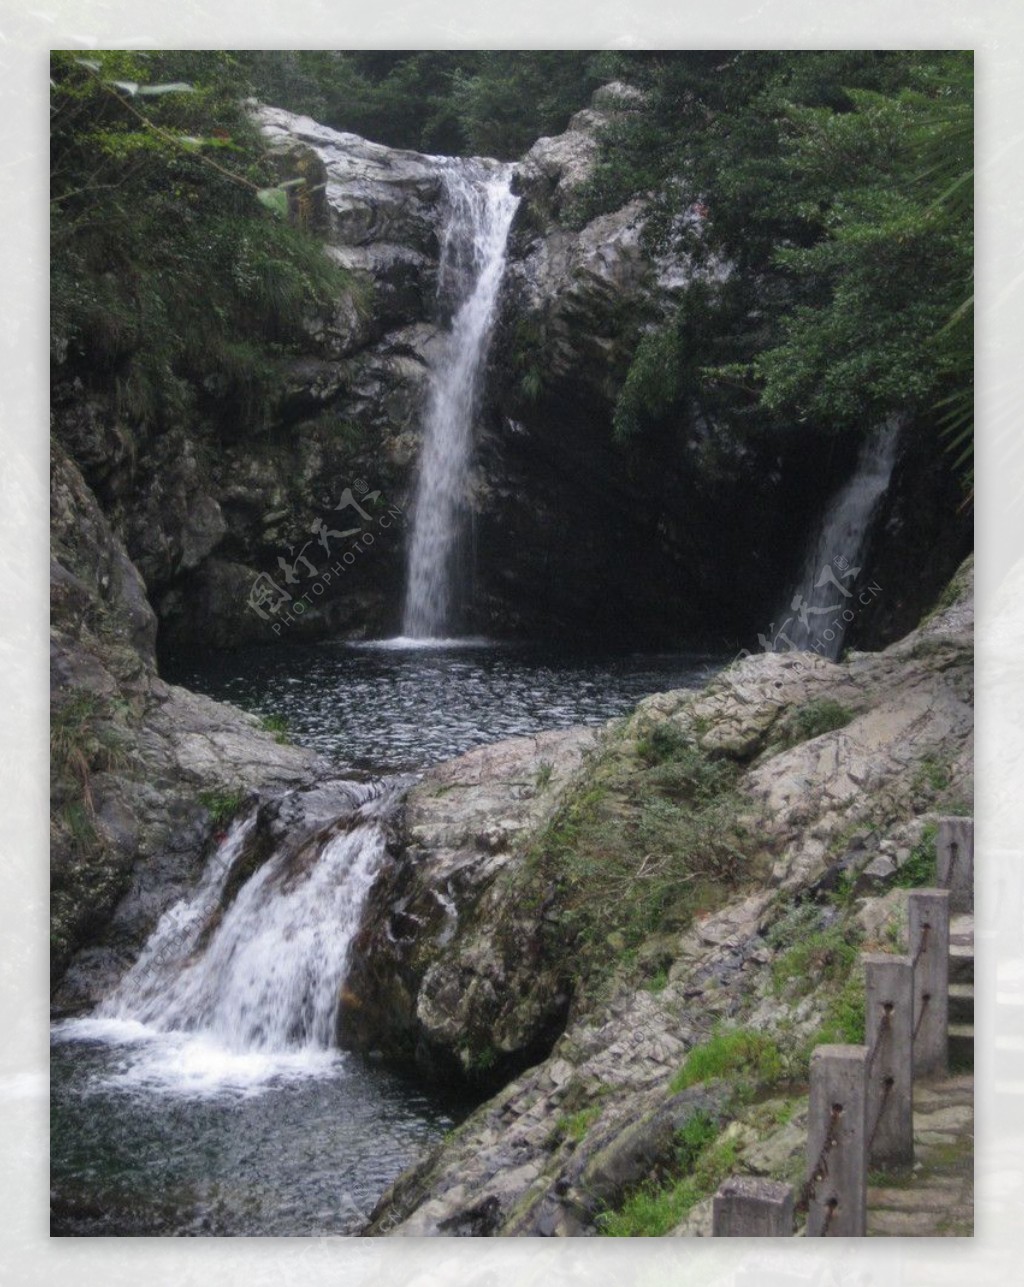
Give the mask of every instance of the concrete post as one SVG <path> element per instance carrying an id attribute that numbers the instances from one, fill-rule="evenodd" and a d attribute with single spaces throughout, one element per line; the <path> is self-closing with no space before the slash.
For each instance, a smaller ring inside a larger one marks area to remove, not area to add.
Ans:
<path id="1" fill-rule="evenodd" d="M 974 824 L 972 818 L 958 817 L 939 818 L 936 840 L 937 886 L 950 892 L 950 913 L 969 913 L 974 911 Z"/>
<path id="2" fill-rule="evenodd" d="M 914 970 L 909 958 L 882 954 L 865 954 L 866 1009 L 867 1087 L 868 1164 L 882 1166 L 910 1166 L 914 1159 L 913 1114 L 913 1062 Z"/>
<path id="3" fill-rule="evenodd" d="M 792 1237 L 794 1230 L 794 1200 L 792 1186 L 760 1177 L 743 1176 L 730 1178 L 723 1182 L 713 1200 L 713 1237 Z"/>
<path id="4" fill-rule="evenodd" d="M 914 1020 L 913 1063 L 915 1077 L 941 1077 L 948 1071 L 949 890 L 912 890 L 908 896 L 909 952 L 914 971 Z"/>
<path id="5" fill-rule="evenodd" d="M 850 1045 L 825 1045 L 817 1047 L 811 1055 L 807 1154 L 809 1191 L 808 1198 L 807 1237 L 862 1237 L 866 1235 L 866 1075 L 867 1047 Z"/>

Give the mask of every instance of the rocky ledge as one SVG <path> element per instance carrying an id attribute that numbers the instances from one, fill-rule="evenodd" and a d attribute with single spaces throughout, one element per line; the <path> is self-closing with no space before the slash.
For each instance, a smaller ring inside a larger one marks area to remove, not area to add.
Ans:
<path id="1" fill-rule="evenodd" d="M 858 949 L 901 950 L 906 888 L 933 880 L 933 822 L 940 814 L 969 812 L 972 795 L 972 576 L 969 562 L 954 580 L 945 605 L 902 641 L 877 654 L 854 654 L 839 666 L 808 654 L 767 654 L 735 662 L 700 692 L 673 692 L 648 698 L 628 721 L 475 751 L 430 773 L 409 797 L 404 844 L 370 901 L 342 1020 L 349 1044 L 416 1061 L 425 1072 L 502 1088 L 381 1198 L 366 1232 L 404 1236 L 575 1235 L 629 1231 L 637 1192 L 668 1203 L 680 1223 L 732 1167 L 791 1179 L 810 1049 L 820 1040 L 853 1040 L 864 1012 L 855 965 Z"/>
<path id="2" fill-rule="evenodd" d="M 251 794 L 270 798 L 325 777 L 329 767 L 314 754 L 279 742 L 252 715 L 160 680 L 153 655 L 157 623 L 139 574 L 75 464 L 55 445 L 53 450 L 51 500 L 51 761 L 51 964 L 57 1010 L 65 1011 L 93 1004 L 131 962 L 165 907 L 191 889 L 227 817 Z"/>

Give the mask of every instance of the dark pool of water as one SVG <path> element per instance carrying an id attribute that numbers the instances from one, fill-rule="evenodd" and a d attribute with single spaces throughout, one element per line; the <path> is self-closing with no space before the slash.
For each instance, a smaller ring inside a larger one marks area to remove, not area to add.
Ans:
<path id="1" fill-rule="evenodd" d="M 152 1045 L 173 1044 L 174 1036 L 148 1038 L 149 1050 L 140 1053 L 137 1043 L 102 1039 L 62 1040 L 58 1029 L 51 1049 L 51 1233 L 56 1236 L 321 1236 L 357 1234 L 384 1188 L 465 1113 L 442 1103 L 408 1081 L 350 1055 L 324 1052 L 319 1068 L 297 1067 L 266 1076 L 250 1068 L 248 1076 L 208 1076 L 202 1090 L 183 1081 L 172 1050 L 152 1050 Z M 136 1081 L 131 1073 L 148 1059 L 150 1079 Z M 154 1075 L 163 1061 L 165 1077 Z"/>
<path id="2" fill-rule="evenodd" d="M 263 646 L 194 661 L 182 660 L 170 668 L 167 678 L 260 714 L 284 718 L 290 737 L 347 765 L 381 772 L 415 770 L 488 742 L 576 724 L 596 724 L 632 710 L 640 699 L 656 691 L 702 685 L 727 659 L 706 654 L 675 653 L 604 656 L 567 654 L 550 648 L 469 643 L 413 648 L 398 645 L 356 646 L 333 642 L 304 646 Z"/>

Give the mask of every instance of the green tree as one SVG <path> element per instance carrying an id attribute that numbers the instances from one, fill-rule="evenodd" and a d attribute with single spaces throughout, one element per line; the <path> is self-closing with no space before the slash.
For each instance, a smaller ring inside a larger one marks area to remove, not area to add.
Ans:
<path id="1" fill-rule="evenodd" d="M 563 131 L 572 113 L 586 105 L 593 90 L 615 73 L 620 56 L 571 51 L 429 51 L 236 51 L 235 56 L 250 74 L 253 91 L 268 103 L 308 114 L 336 129 L 354 132 L 391 146 L 452 155 L 482 154 L 502 159 L 517 159 L 540 135 Z"/>
<path id="2" fill-rule="evenodd" d="M 280 384 L 283 355 L 302 340 L 305 312 L 336 297 L 346 281 L 316 242 L 265 208 L 274 183 L 258 133 L 241 106 L 249 75 L 230 54 L 218 51 L 120 52 L 77 53 L 57 50 L 51 61 L 51 354 L 63 374 L 105 393 L 112 389 L 115 409 L 125 422 L 158 426 L 187 411 L 210 407 L 238 429 L 260 423 Z"/>
<path id="3" fill-rule="evenodd" d="M 615 423 L 620 438 L 698 401 L 763 425 L 807 420 L 829 431 L 861 429 L 894 412 L 947 418 L 962 463 L 969 457 L 972 380 L 970 310 L 973 209 L 971 196 L 972 64 L 970 53 L 902 51 L 704 52 L 653 55 L 631 67 L 647 95 L 646 109 L 618 120 L 606 140 L 603 160 L 573 215 L 577 221 L 642 194 L 649 209 L 648 238 L 655 249 L 689 253 L 698 266 L 719 257 L 734 265 L 734 274 L 680 304 L 679 312 L 642 340 L 619 400 Z"/>

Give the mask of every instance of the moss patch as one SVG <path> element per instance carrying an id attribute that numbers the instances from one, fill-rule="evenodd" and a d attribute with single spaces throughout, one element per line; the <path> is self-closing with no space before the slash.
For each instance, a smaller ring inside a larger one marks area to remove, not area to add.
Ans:
<path id="1" fill-rule="evenodd" d="M 530 851 L 523 871 L 524 899 L 548 899 L 560 909 L 559 936 L 569 938 L 577 952 L 577 976 L 584 980 L 632 966 L 638 947 L 651 935 L 687 926 L 695 913 L 721 907 L 738 888 L 761 878 L 768 867 L 757 828 L 750 823 L 751 804 L 736 791 L 737 766 L 702 752 L 693 738 L 665 722 L 643 726 L 636 741 L 621 727 L 609 736 L 582 783 L 567 796 Z"/>
<path id="2" fill-rule="evenodd" d="M 715 1192 L 721 1182 L 735 1169 L 738 1159 L 738 1146 L 734 1140 L 722 1140 L 716 1125 L 708 1115 L 700 1113 L 694 1115 L 678 1133 L 674 1160 L 665 1175 L 651 1178 L 631 1191 L 617 1210 L 605 1212 L 597 1218 L 599 1231 L 603 1236 L 622 1237 L 659 1237 L 668 1234 L 699 1201 Z"/>
<path id="3" fill-rule="evenodd" d="M 725 1079 L 733 1082 L 738 1090 L 748 1091 L 761 1086 L 770 1086 L 782 1079 L 785 1073 L 785 1061 L 777 1042 L 767 1033 L 743 1028 L 720 1029 L 709 1040 L 693 1048 L 682 1067 L 670 1082 L 670 1090 L 675 1093 L 694 1085 L 714 1079 Z"/>

